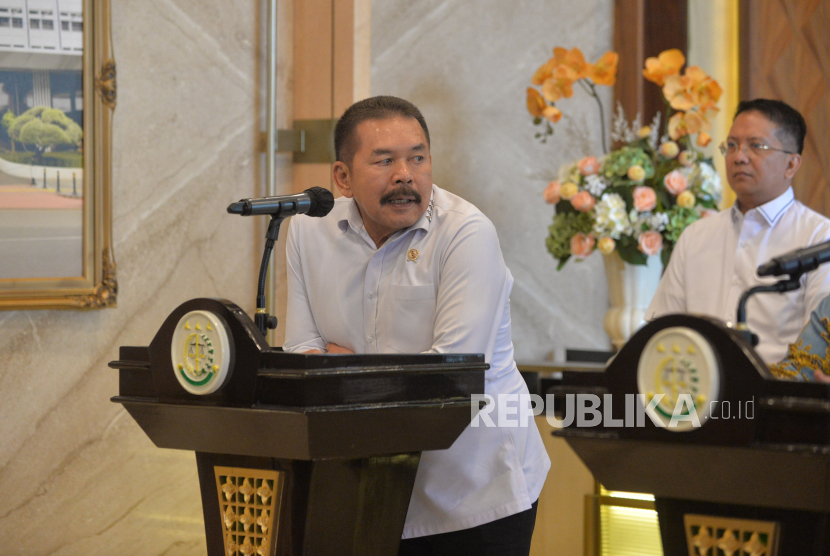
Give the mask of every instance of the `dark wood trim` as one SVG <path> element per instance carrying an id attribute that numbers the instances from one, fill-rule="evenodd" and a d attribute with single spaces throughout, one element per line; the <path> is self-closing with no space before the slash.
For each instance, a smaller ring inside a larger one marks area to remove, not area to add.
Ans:
<path id="1" fill-rule="evenodd" d="M 655 85 L 645 80 L 642 75 L 645 59 L 656 56 L 662 51 L 673 48 L 679 48 L 686 56 L 688 52 L 688 12 L 687 0 L 615 0 L 615 29 L 614 46 L 619 55 L 617 82 L 615 89 L 615 111 L 617 102 L 621 103 L 627 117 L 630 121 L 639 113 L 644 124 L 650 122 L 656 112 L 665 110 L 660 89 Z"/>

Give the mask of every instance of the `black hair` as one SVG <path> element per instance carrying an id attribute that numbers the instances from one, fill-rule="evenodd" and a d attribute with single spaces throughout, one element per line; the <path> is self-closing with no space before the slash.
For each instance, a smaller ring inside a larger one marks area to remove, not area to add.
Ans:
<path id="1" fill-rule="evenodd" d="M 355 132 L 358 125 L 364 121 L 369 120 L 387 119 L 399 116 L 415 119 L 419 123 L 425 135 L 428 146 L 431 142 L 426 122 L 420 110 L 413 104 L 403 99 L 391 96 L 376 96 L 359 101 L 348 108 L 344 113 L 335 126 L 334 137 L 336 160 L 350 165 L 356 152 L 359 147 Z"/>
<path id="2" fill-rule="evenodd" d="M 759 98 L 747 101 L 742 101 L 738 106 L 735 117 L 744 112 L 753 111 L 759 112 L 778 127 L 785 135 L 795 143 L 797 153 L 802 154 L 807 129 L 806 122 L 800 113 L 795 109 L 782 101 Z"/>

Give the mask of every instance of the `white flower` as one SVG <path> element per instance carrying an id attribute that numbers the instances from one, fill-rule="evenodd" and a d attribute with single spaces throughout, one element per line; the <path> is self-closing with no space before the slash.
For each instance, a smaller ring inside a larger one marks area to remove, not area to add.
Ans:
<path id="1" fill-rule="evenodd" d="M 596 198 L 601 196 L 608 185 L 604 178 L 597 174 L 586 176 L 584 187 Z"/>
<path id="2" fill-rule="evenodd" d="M 701 163 L 697 165 L 699 169 L 700 188 L 702 192 L 713 199 L 714 201 L 719 202 L 722 194 L 722 189 L 720 177 L 713 167 L 707 163 Z"/>
<path id="3" fill-rule="evenodd" d="M 660 212 L 662 213 L 656 213 L 652 215 L 647 219 L 647 223 L 650 229 L 659 232 L 664 231 L 668 223 L 668 214 Z"/>
<path id="4" fill-rule="evenodd" d="M 596 204 L 594 209 L 595 217 L 594 231 L 601 236 L 609 236 L 616 240 L 625 234 L 629 236 L 632 232 L 631 222 L 626 212 L 625 202 L 619 194 L 613 193 L 605 193 L 602 197 Z"/>
<path id="5" fill-rule="evenodd" d="M 668 223 L 668 215 L 665 213 L 656 213 L 648 212 L 640 213 L 633 209 L 629 216 L 632 231 L 631 234 L 637 240 L 644 231 L 655 231 L 660 232 L 664 231 Z"/>

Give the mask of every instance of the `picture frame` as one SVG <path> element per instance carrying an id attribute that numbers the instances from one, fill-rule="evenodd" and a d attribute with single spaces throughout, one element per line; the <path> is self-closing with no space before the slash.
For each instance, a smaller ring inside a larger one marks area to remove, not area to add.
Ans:
<path id="1" fill-rule="evenodd" d="M 20 4 L 25 14 L 11 13 L 11 31 L 20 26 L 13 16 L 22 15 L 30 42 L 29 48 L 45 48 L 69 50 L 70 34 L 64 32 L 54 46 L 34 46 L 35 29 L 78 31 L 76 8 L 82 5 L 82 96 L 79 104 L 75 91 L 68 97 L 47 101 L 55 110 L 59 106 L 70 107 L 77 119 L 82 119 L 82 137 L 74 151 L 82 153 L 83 166 L 80 195 L 75 193 L 78 185 L 72 168 L 63 168 L 64 193 L 61 193 L 61 168 L 54 171 L 34 165 L 28 191 L 17 185 L 22 194 L 32 193 L 39 187 L 60 201 L 82 198 L 80 214 L 72 215 L 81 236 L 75 235 L 65 248 L 58 244 L 50 247 L 69 259 L 74 270 L 67 276 L 51 276 L 47 267 L 45 276 L 29 275 L 4 277 L 0 273 L 0 310 L 57 309 L 95 309 L 115 306 L 117 297 L 116 266 L 112 248 L 112 186 L 111 127 L 116 101 L 116 67 L 112 52 L 110 0 L 8 0 L 6 5 Z M 7 268 L 17 264 L 25 275 L 28 268 L 40 268 L 38 258 L 38 237 L 29 238 L 32 249 L 20 245 L 22 232 L 14 230 L 13 213 L 7 210 L 7 226 L 16 236 L 6 241 L 10 245 L 17 243 L 16 251 L 6 252 Z M 27 96 L 21 110 L 42 101 L 43 95 L 37 96 L 38 83 L 36 74 L 32 92 L 36 101 Z M 0 0 L 0 51 L 3 47 L 4 6 Z M 12 141 L 12 128 L 8 127 L 7 142 L 25 149 L 26 145 Z M 3 267 L 2 225 L 0 221 L 0 271 Z M 15 60 L 39 60 L 36 52 L 27 58 L 19 54 Z M 74 189 L 72 194 L 65 193 L 71 179 Z M 43 149 L 34 146 L 35 155 L 43 156 Z M 77 105 L 82 106 L 82 116 L 78 114 Z M 51 1 L 56 9 L 47 9 Z M 12 8 L 11 12 L 20 12 L 20 8 Z M 80 260 L 74 259 L 80 250 Z M 3 212 L 0 203 L 0 220 Z M 60 82 L 57 76 L 52 82 Z"/>

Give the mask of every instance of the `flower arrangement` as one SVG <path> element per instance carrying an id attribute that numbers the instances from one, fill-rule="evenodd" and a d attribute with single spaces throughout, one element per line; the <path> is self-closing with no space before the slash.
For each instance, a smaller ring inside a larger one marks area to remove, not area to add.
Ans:
<path id="1" fill-rule="evenodd" d="M 545 202 L 555 205 L 555 213 L 546 241 L 547 249 L 559 262 L 559 270 L 572 256 L 581 261 L 595 250 L 607 255 L 616 251 L 625 262 L 645 266 L 648 256 L 660 254 L 664 267 L 682 231 L 691 223 L 715 212 L 721 195 L 721 183 L 711 161 L 694 147 L 704 147 L 712 140 L 707 132 L 718 109 L 715 105 L 722 92 L 717 82 L 696 66 L 687 67 L 681 76 L 685 58 L 679 50 L 673 49 L 646 60 L 643 76 L 661 87 L 666 105 L 666 124 L 662 137 L 659 132 L 661 113 L 656 115 L 650 126 L 641 126 L 639 115 L 629 126 L 619 106 L 612 127 L 612 139 L 622 146 L 601 157 L 589 156 L 561 166 L 556 180 L 550 182 L 544 192 Z M 545 126 L 536 136 L 544 142 L 563 114 L 555 103 L 573 95 L 573 84 L 577 83 L 598 102 L 601 123 L 604 117 L 596 85 L 614 85 L 618 58 L 615 52 L 607 52 L 594 64 L 587 64 L 580 50 L 556 47 L 553 56 L 533 76 L 532 83 L 542 89 L 527 88 L 527 106 L 535 124 Z M 602 140 L 605 151 L 604 122 Z"/>

